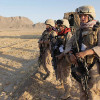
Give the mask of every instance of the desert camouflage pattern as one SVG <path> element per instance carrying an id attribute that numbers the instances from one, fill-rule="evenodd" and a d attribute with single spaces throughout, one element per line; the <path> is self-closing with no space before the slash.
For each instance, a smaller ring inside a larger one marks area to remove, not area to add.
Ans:
<path id="1" fill-rule="evenodd" d="M 62 25 L 67 26 L 65 27 L 70 28 L 69 21 L 66 19 L 62 19 L 63 23 Z"/>
<path id="2" fill-rule="evenodd" d="M 96 16 L 95 10 L 93 6 L 82 6 L 78 8 L 74 11 L 77 12 L 80 14 L 87 14 L 91 16 L 92 18 L 93 16 L 93 20 Z"/>
<path id="3" fill-rule="evenodd" d="M 45 22 L 45 24 L 50 25 L 53 27 L 55 27 L 55 23 L 54 20 L 50 19 L 47 19 Z"/>
<path id="4" fill-rule="evenodd" d="M 52 60 L 50 47 L 50 43 L 45 45 L 44 43 L 44 48 L 42 48 L 46 50 L 45 51 L 42 55 L 43 58 L 41 59 L 43 63 L 44 64 L 42 64 L 44 69 L 47 73 L 47 75 L 51 77 L 48 78 L 51 79 L 54 71 L 52 64 Z M 43 40 L 44 41 L 49 40 L 50 33 L 52 36 L 56 36 L 57 35 L 55 31 L 48 32 L 45 30 L 42 34 L 42 35 L 39 41 Z"/>
<path id="5" fill-rule="evenodd" d="M 70 96 L 70 92 L 72 84 L 71 79 L 71 64 L 69 58 L 69 56 L 67 55 L 65 56 L 61 59 L 57 61 L 57 69 L 56 73 L 57 71 L 56 75 L 57 73 L 56 77 L 57 75 L 57 80 L 60 80 L 61 83 L 63 83 L 65 91 L 65 92 L 61 97 L 61 99 L 65 99 L 69 97 Z M 66 39 L 66 43 L 69 39 L 70 41 L 71 36 L 72 36 L 71 32 L 68 32 Z"/>
<path id="6" fill-rule="evenodd" d="M 89 88 L 90 88 L 89 93 L 89 99 L 92 100 L 100 100 L 100 63 L 96 62 L 98 63 L 95 63 L 95 64 L 90 71 L 90 74 L 91 78 L 88 84 Z M 80 95 L 80 100 L 87 100 L 87 99 L 84 92 L 83 93 L 82 87 L 79 83 Z"/>
<path id="7" fill-rule="evenodd" d="M 90 90 L 89 95 L 90 100 L 99 100 L 100 98 L 100 72 L 99 74 L 100 70 L 100 63 L 98 62 L 97 61 L 90 71 L 90 74 L 91 78 L 89 82 L 89 86 Z M 83 30 L 82 34 L 84 38 L 85 39 L 87 40 L 85 40 L 84 41 L 85 44 L 85 41 L 89 41 L 87 42 L 91 44 L 92 45 L 87 45 L 87 44 L 86 42 L 87 48 L 88 49 L 93 49 L 96 54 L 96 55 L 98 58 L 99 60 L 100 56 L 100 30 L 97 31 L 97 45 L 96 45 L 94 40 L 91 39 L 93 38 L 89 39 L 92 35 L 93 36 L 94 33 L 95 32 L 90 29 L 86 26 L 85 28 L 87 27 L 88 28 Z M 73 44 L 74 42 L 72 41 L 76 41 L 78 37 L 78 33 L 80 32 L 76 33 L 75 33 L 69 41 L 67 42 L 66 47 L 64 52 L 66 53 L 71 50 L 72 45 L 77 46 Z M 80 89 L 80 100 L 86 100 L 85 95 L 82 89 L 82 87 L 79 83 Z M 91 58 L 92 59 L 91 57 L 87 60 L 90 61 L 89 63 L 91 63 Z M 94 37 L 96 35 L 96 31 L 95 33 Z M 84 36 L 85 34 L 86 36 L 85 38 Z M 83 96 L 84 94 L 84 98 Z"/>

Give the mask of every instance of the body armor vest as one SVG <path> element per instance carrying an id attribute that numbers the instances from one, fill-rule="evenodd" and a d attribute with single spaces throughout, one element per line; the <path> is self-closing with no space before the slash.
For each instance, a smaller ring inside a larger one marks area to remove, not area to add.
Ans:
<path id="1" fill-rule="evenodd" d="M 82 39 L 81 42 L 82 42 L 82 44 L 84 44 L 86 46 L 86 51 L 87 49 L 92 49 L 92 48 L 97 45 L 97 32 L 98 32 L 98 30 L 95 31 L 93 31 L 93 28 L 84 29 L 82 32 L 80 29 L 79 30 L 78 29 L 75 36 L 75 39 L 76 41 L 73 43 L 73 48 L 77 48 L 77 44 L 78 44 L 79 47 L 79 38 L 81 33 L 82 34 Z M 94 57 L 95 55 L 89 55 L 89 56 L 86 56 L 86 61 L 88 64 L 92 64 L 94 59 Z M 76 44 L 76 43 L 78 43 Z M 82 45 L 81 45 L 82 46 Z"/>
<path id="2" fill-rule="evenodd" d="M 48 32 L 45 30 L 42 35 L 42 36 L 41 40 L 46 41 L 48 41 L 50 37 L 51 34 L 54 38 L 55 32 L 53 30 L 49 32 Z M 45 45 L 44 44 L 44 48 L 49 48 L 49 44 Z"/>

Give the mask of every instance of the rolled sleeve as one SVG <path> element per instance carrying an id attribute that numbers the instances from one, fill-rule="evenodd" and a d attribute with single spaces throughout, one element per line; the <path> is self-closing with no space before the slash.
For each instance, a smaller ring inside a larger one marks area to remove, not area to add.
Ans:
<path id="1" fill-rule="evenodd" d="M 68 53 L 71 49 L 72 47 L 73 42 L 75 39 L 75 35 L 73 35 L 67 42 L 65 46 L 64 54 Z"/>
<path id="2" fill-rule="evenodd" d="M 95 46 L 97 47 L 92 48 L 93 50 L 98 56 L 100 59 L 100 46 Z"/>

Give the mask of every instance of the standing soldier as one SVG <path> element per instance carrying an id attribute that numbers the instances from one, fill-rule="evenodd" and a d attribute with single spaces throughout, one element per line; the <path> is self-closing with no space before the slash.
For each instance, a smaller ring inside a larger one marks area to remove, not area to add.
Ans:
<path id="1" fill-rule="evenodd" d="M 99 58 L 100 60 L 100 30 L 99 25 L 95 19 L 94 21 L 95 15 L 95 10 L 93 6 L 82 6 L 78 8 L 77 7 L 76 12 L 79 13 L 80 19 L 80 26 L 78 30 L 76 32 L 67 43 L 65 49 L 64 54 L 68 54 L 67 53 L 70 55 L 70 59 L 72 63 L 74 68 L 72 69 L 72 71 L 76 71 L 77 77 L 76 75 L 76 80 L 79 81 L 80 94 L 80 100 L 100 100 L 100 67 L 100 63 L 95 59 Z M 83 61 L 83 63 L 82 63 L 79 61 Z M 78 76 L 79 74 L 80 76 L 79 78 Z M 77 69 L 74 69 L 76 68 L 77 66 Z M 90 78 L 88 77 L 89 75 L 90 77 Z M 81 65 L 79 64 L 81 63 Z M 73 74 L 75 75 L 75 73 Z"/>
<path id="2" fill-rule="evenodd" d="M 58 55 L 57 58 L 58 58 L 57 65 L 57 79 L 59 79 L 64 86 L 65 92 L 60 98 L 66 100 L 64 99 L 68 99 L 70 96 L 71 82 L 71 77 L 70 79 L 71 73 L 71 69 L 69 65 L 68 64 L 67 62 L 66 64 L 66 57 L 65 56 L 61 57 Z M 68 20 L 67 19 L 63 19 L 61 20 L 57 20 L 57 24 L 59 29 L 58 36 L 58 47 L 60 55 L 63 51 L 64 51 L 66 42 L 70 39 L 72 35 L 71 32 L 70 26 Z"/>
<path id="3" fill-rule="evenodd" d="M 55 31 L 55 27 L 54 29 L 55 25 L 54 20 L 50 19 L 47 19 L 45 22 L 46 26 L 46 30 L 43 32 L 41 37 L 39 41 L 39 45 L 40 51 L 43 51 L 39 53 L 42 53 L 40 55 L 40 57 L 41 55 L 40 60 L 43 60 L 41 62 L 45 71 L 47 72 L 47 75 L 43 78 L 49 81 L 52 79 L 54 70 L 52 64 L 52 59 L 50 49 L 50 42 L 49 38 L 51 34 L 53 38 L 52 37 L 53 41 L 55 41 L 54 37 L 57 35 Z"/>

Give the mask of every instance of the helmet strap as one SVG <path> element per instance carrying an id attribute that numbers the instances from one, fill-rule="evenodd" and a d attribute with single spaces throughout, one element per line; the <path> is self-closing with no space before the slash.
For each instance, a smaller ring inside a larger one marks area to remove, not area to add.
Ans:
<path id="1" fill-rule="evenodd" d="M 93 20 L 93 17 L 90 15 L 88 15 L 89 22 Z"/>

